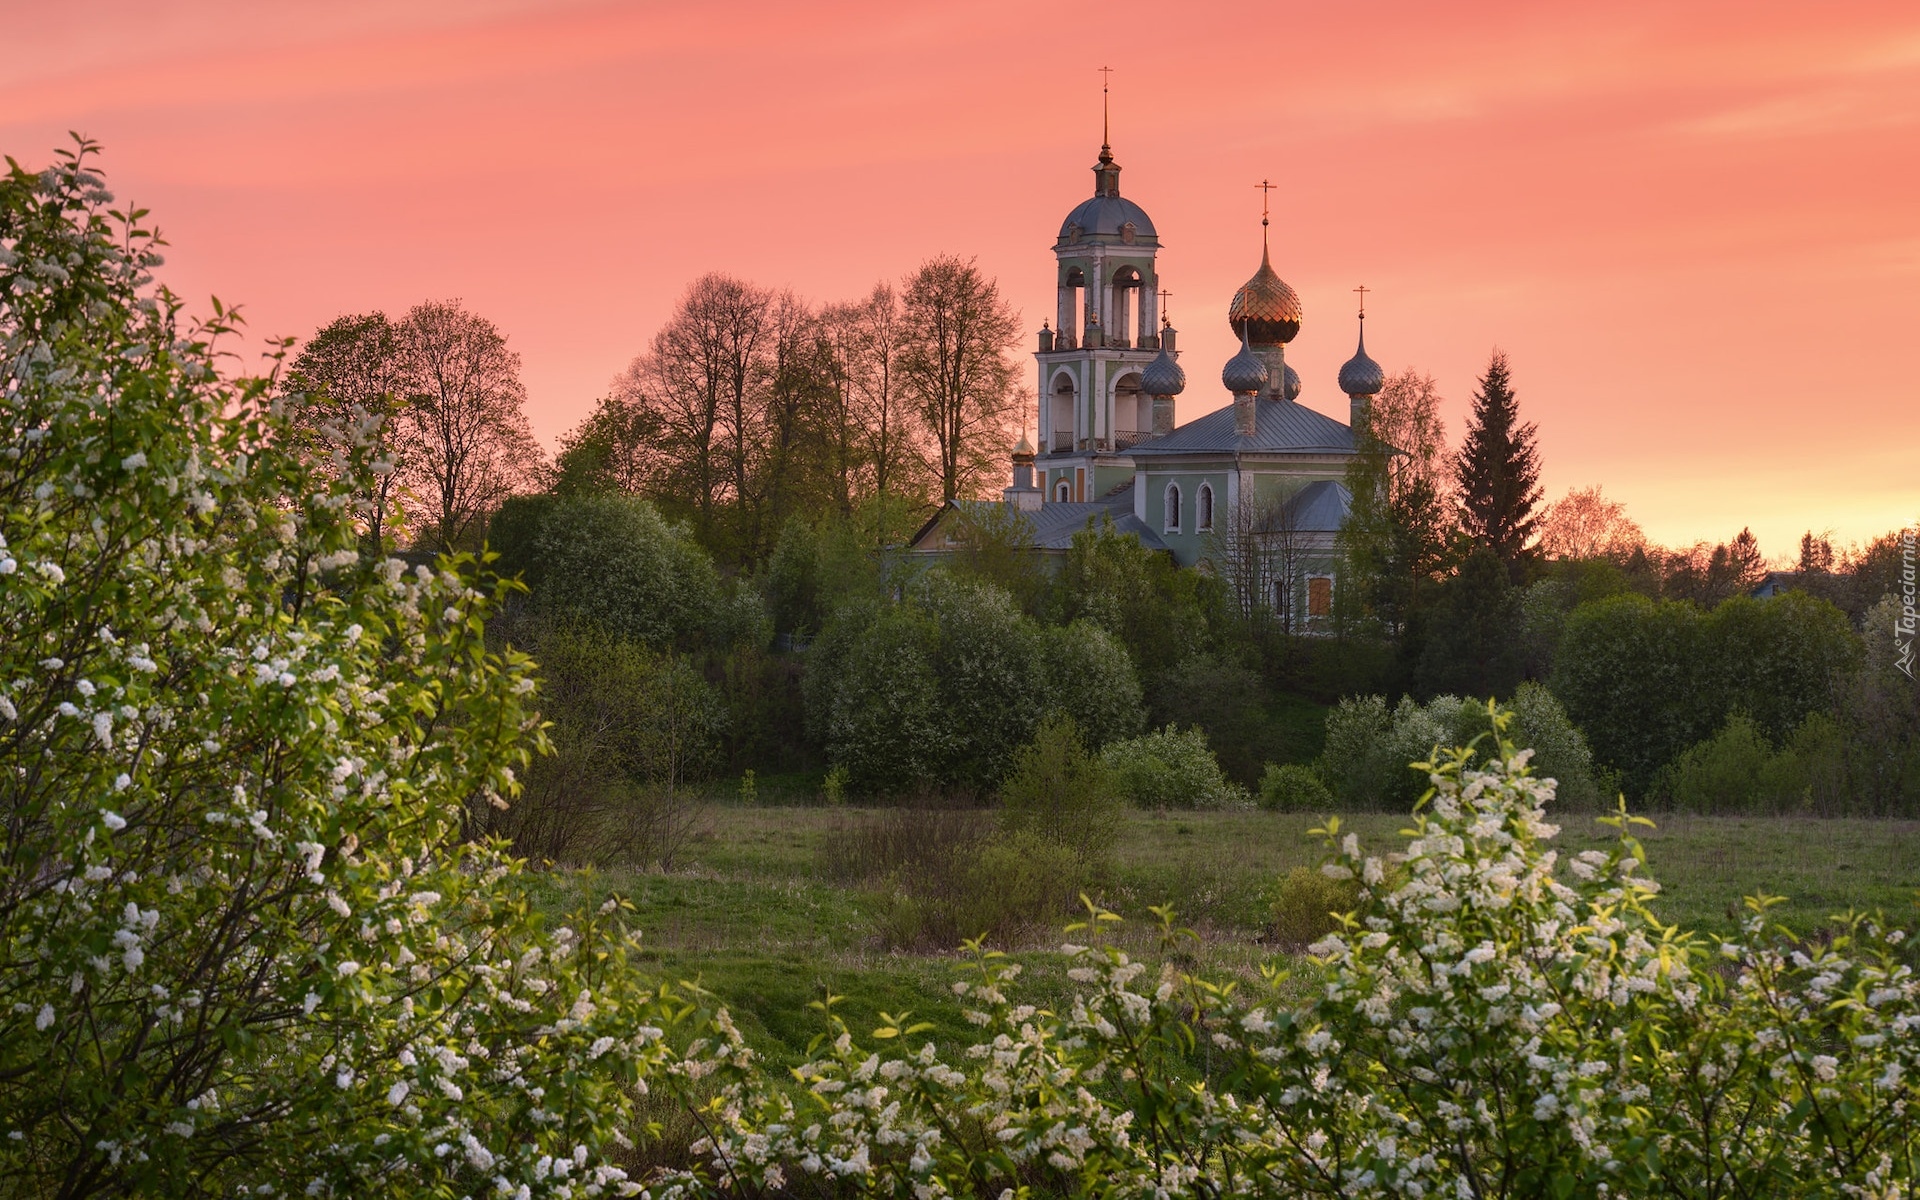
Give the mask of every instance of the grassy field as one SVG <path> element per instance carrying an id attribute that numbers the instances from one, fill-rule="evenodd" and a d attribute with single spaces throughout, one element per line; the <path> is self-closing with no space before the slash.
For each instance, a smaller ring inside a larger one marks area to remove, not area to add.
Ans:
<path id="1" fill-rule="evenodd" d="M 884 901 L 868 891 L 835 883 L 821 862 L 828 844 L 871 815 L 860 810 L 725 806 L 716 808 L 673 872 L 552 872 L 544 877 L 553 908 L 564 909 L 619 891 L 636 905 L 644 967 L 672 980 L 696 981 L 727 1002 L 749 1038 L 778 1059 L 795 1062 L 823 1023 L 808 1003 L 830 993 L 850 998 L 841 1011 L 858 1030 L 880 1013 L 908 1009 L 935 1023 L 939 1040 L 961 1040 L 967 1033 L 949 987 L 966 965 L 956 955 L 889 953 L 876 933 Z M 1920 922 L 1920 823 L 1668 816 L 1643 835 L 1651 874 L 1665 886 L 1658 908 L 1666 919 L 1707 934 L 1728 932 L 1738 923 L 1742 897 L 1759 889 L 1789 898 L 1776 917 L 1797 932 L 1813 933 L 1847 907 L 1880 908 L 1910 927 Z M 1113 935 L 1150 962 L 1164 959 L 1148 906 L 1168 903 L 1200 937 L 1179 953 L 1180 962 L 1259 986 L 1259 965 L 1284 956 L 1261 942 L 1266 919 L 1263 890 L 1288 868 L 1319 863 L 1324 847 L 1306 833 L 1319 821 L 1302 815 L 1247 813 L 1129 813 L 1119 834 L 1112 872 L 1099 889 L 1101 901 L 1128 918 Z M 1047 1005 L 1067 995 L 1056 929 L 1038 928 L 1011 948 L 1027 968 L 1028 1000 Z M 1406 818 L 1360 813 L 1343 820 L 1369 848 L 1392 849 Z M 1587 815 L 1562 816 L 1561 847 L 1567 854 L 1609 841 L 1614 834 Z"/>

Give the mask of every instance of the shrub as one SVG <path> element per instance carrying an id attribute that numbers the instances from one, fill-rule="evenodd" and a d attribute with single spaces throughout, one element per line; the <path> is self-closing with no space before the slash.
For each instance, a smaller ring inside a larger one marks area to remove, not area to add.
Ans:
<path id="1" fill-rule="evenodd" d="M 1778 813 L 1800 808 L 1808 786 L 1805 773 L 1792 750 L 1775 750 L 1750 717 L 1737 712 L 1715 736 L 1684 751 L 1655 778 L 1653 799 L 1682 811 L 1707 814 Z"/>
<path id="2" fill-rule="evenodd" d="M 1430 785 L 1427 776 L 1405 764 L 1426 761 L 1438 746 L 1465 745 L 1491 730 L 1486 703 L 1440 695 L 1423 706 L 1405 697 L 1390 711 L 1383 697 L 1373 696 L 1344 699 L 1327 718 L 1327 737 L 1320 765 L 1341 803 L 1354 807 L 1409 808 Z M 1548 690 L 1531 682 L 1519 685 L 1507 710 L 1514 734 L 1535 750 L 1535 769 L 1558 782 L 1558 793 L 1569 806 L 1592 808 L 1603 794 L 1584 739 Z"/>
<path id="3" fill-rule="evenodd" d="M 1002 945 L 1069 910 L 1089 879 L 1089 862 L 1064 840 L 1046 837 L 1032 827 L 1001 828 L 982 810 L 899 809 L 855 819 L 824 846 L 820 863 L 830 877 L 865 885 L 875 896 L 875 929 L 883 946 L 923 951 L 950 948 L 963 939 L 984 936 Z"/>
<path id="4" fill-rule="evenodd" d="M 1295 867 L 1273 885 L 1269 897 L 1270 918 L 1269 935 L 1275 944 L 1296 952 L 1332 932 L 1339 926 L 1338 914 L 1349 913 L 1358 903 L 1359 887 L 1353 878 L 1335 879 L 1315 868 Z"/>
<path id="5" fill-rule="evenodd" d="M 0 180 L 0 642 L 0 955 L 0 1176 L 9 1195 L 470 1195 L 499 1190 L 546 1197 L 586 1180 L 616 1190 L 626 1173 L 609 1160 L 636 1121 L 633 1084 L 663 1061 L 675 1010 L 629 969 L 616 901 L 549 928 L 533 915 L 532 886 L 516 862 L 461 837 L 469 798 L 511 802 L 538 736 L 525 657 L 487 651 L 480 633 L 505 588 L 462 556 L 415 567 L 361 555 L 355 486 L 378 467 L 351 429 L 331 429 L 324 463 L 302 462 L 291 429 L 266 411 L 272 380 L 222 378 L 237 332 L 228 312 L 191 327 L 170 294 L 151 285 L 153 233 L 113 213 L 86 144 L 43 174 L 9 163 Z"/>
<path id="6" fill-rule="evenodd" d="M 1001 826 L 1008 834 L 1028 833 L 1068 847 L 1089 867 L 1102 863 L 1116 838 L 1122 809 L 1115 778 L 1104 762 L 1087 750 L 1072 719 L 1055 716 L 1042 722 L 1032 742 L 1019 750 L 1000 788 Z"/>
<path id="7" fill-rule="evenodd" d="M 1323 812 L 1333 808 L 1332 794 L 1314 770 L 1297 764 L 1268 764 L 1262 778 L 1258 798 L 1261 809 L 1279 812 Z"/>
<path id="8" fill-rule="evenodd" d="M 1183 731 L 1170 727 L 1108 746 L 1101 757 L 1114 776 L 1120 794 L 1138 808 L 1214 809 L 1244 807 L 1250 803 L 1246 791 L 1225 778 L 1207 745 L 1205 734 L 1196 728 Z"/>
<path id="9" fill-rule="evenodd" d="M 1141 686 L 1125 647 L 1103 629 L 1087 621 L 1040 630 L 1043 706 L 1072 720 L 1089 745 L 1097 749 L 1115 740 L 1138 735 L 1144 720 Z"/>
<path id="10" fill-rule="evenodd" d="M 521 572 L 532 591 L 533 608 L 550 619 L 593 624 L 654 649 L 686 648 L 757 632 L 755 617 L 739 610 L 735 601 L 724 598 L 711 560 L 684 526 L 668 522 L 649 501 L 625 494 L 601 493 L 550 499 L 530 508 L 525 519 L 516 518 L 501 569 Z M 530 536 L 522 526 L 533 525 Z"/>
<path id="11" fill-rule="evenodd" d="M 1763 736 L 1779 742 L 1809 716 L 1830 706 L 1833 682 L 1857 668 L 1862 646 L 1838 608 L 1794 591 L 1764 601 L 1741 597 L 1726 601 L 1705 616 L 1687 602 L 1653 602 L 1638 596 L 1619 596 L 1578 606 L 1569 617 L 1557 654 L 1552 688 L 1574 722 L 1584 731 L 1599 762 L 1620 772 L 1627 788 L 1637 795 L 1646 795 L 1658 771 L 1690 747 L 1711 737 L 1736 712 L 1747 713 Z"/>
<path id="12" fill-rule="evenodd" d="M 591 627 L 558 626 L 540 630 L 529 648 L 539 657 L 537 700 L 554 752 L 530 763 L 521 795 L 504 808 L 477 799 L 470 807 L 471 833 L 507 837 L 517 855 L 568 863 L 614 860 L 667 866 L 701 819 L 700 796 L 688 787 L 712 774 L 729 721 L 717 692 L 683 659 L 653 652 L 638 644 Z"/>

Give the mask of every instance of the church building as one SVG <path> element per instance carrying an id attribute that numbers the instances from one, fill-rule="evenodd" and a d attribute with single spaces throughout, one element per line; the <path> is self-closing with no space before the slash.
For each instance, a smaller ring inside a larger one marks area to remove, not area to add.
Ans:
<path id="1" fill-rule="evenodd" d="M 1037 406 L 1031 414 L 1038 447 L 1024 433 L 1013 455 L 1013 481 L 1000 502 L 1026 515 L 1036 552 L 1063 556 L 1076 532 L 1106 520 L 1182 564 L 1227 576 L 1244 603 L 1268 603 L 1306 628 L 1331 615 L 1337 556 L 1335 538 L 1351 504 L 1343 476 L 1355 450 L 1353 427 L 1384 383 L 1382 371 L 1361 346 L 1338 374 L 1338 389 L 1349 397 L 1350 424 L 1298 404 L 1303 382 L 1285 356 L 1302 323 L 1301 299 L 1273 270 L 1264 239 L 1260 268 L 1232 297 L 1226 316 L 1242 347 L 1225 365 L 1220 379 L 1232 403 L 1180 426 L 1174 423 L 1175 399 L 1187 389 L 1174 330 L 1160 312 L 1157 228 L 1142 207 L 1120 193 L 1120 167 L 1104 144 L 1094 167 L 1095 193 L 1068 213 L 1055 242 L 1057 306 L 1037 337 Z M 954 545 L 955 521 L 976 501 L 944 506 L 910 544 L 915 553 L 940 555 Z"/>

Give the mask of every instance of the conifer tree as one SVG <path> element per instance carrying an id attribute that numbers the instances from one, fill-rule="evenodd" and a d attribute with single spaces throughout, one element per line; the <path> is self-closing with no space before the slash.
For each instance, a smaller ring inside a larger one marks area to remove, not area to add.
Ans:
<path id="1" fill-rule="evenodd" d="M 1538 484 L 1539 464 L 1535 424 L 1521 422 L 1506 355 L 1496 349 L 1473 397 L 1473 409 L 1456 467 L 1462 527 L 1473 540 L 1491 550 L 1517 578 L 1519 565 L 1529 553 L 1538 522 L 1536 509 L 1543 492 Z"/>

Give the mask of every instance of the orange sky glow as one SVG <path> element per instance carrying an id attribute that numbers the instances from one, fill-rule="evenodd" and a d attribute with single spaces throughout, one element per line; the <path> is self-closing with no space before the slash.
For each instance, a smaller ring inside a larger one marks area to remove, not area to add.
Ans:
<path id="1" fill-rule="evenodd" d="M 1274 266 L 1304 297 L 1305 323 L 1287 356 L 1306 379 L 1302 402 L 1343 417 L 1334 372 L 1354 348 L 1353 286 L 1369 286 L 1369 351 L 1390 371 L 1414 365 L 1438 378 L 1456 440 L 1475 377 L 1496 345 L 1510 354 L 1524 413 L 1538 422 L 1548 496 L 1598 482 L 1662 543 L 1724 540 L 1750 524 L 1770 558 L 1789 556 L 1806 528 L 1864 540 L 1920 518 L 1920 8 L 1906 0 L 1871 3 L 1411 3 L 1192 5 L 570 3 L 523 0 L 33 4 L 0 0 L 9 52 L 0 63 L 0 150 L 42 164 L 71 128 L 101 140 L 115 193 L 150 209 L 171 243 L 163 279 L 203 310 L 208 294 L 242 304 L 255 333 L 304 335 L 339 314 L 455 296 L 497 322 L 523 357 L 534 429 L 549 446 L 586 413 L 698 274 L 716 268 L 820 300 L 850 298 L 942 251 L 978 257 L 1034 329 L 1053 312 L 1051 245 L 1066 211 L 1092 192 L 1103 63 L 1113 66 L 1112 127 L 1123 192 L 1152 214 L 1189 381 L 1180 419 L 1222 406 L 1227 300 L 1259 263 L 1260 179 L 1275 180 Z"/>

